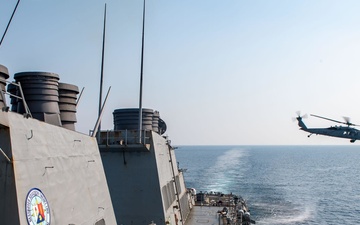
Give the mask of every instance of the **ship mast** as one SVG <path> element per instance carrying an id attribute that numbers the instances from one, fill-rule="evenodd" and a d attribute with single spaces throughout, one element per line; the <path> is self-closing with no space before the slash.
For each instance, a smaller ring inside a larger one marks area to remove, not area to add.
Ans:
<path id="1" fill-rule="evenodd" d="M 105 2 L 104 16 L 103 33 L 102 53 L 101 71 L 100 81 L 100 85 L 99 102 L 99 106 L 98 117 L 100 117 L 102 109 L 102 95 L 103 79 L 104 61 L 105 42 L 106 20 L 106 4 Z M 101 121 L 98 126 L 97 139 L 98 143 L 100 140 L 100 135 L 101 125 Z"/>
<path id="2" fill-rule="evenodd" d="M 141 143 L 142 135 L 142 97 L 143 76 L 143 65 L 144 47 L 144 38 L 145 20 L 145 0 L 144 0 L 143 7 L 143 17 L 142 36 L 142 42 L 141 57 L 141 61 L 140 80 L 140 85 L 139 104 L 139 121 L 138 125 L 139 143 Z"/>

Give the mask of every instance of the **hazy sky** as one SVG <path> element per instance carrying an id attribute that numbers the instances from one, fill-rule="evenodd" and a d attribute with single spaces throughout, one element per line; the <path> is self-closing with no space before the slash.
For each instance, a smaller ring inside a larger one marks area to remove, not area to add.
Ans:
<path id="1" fill-rule="evenodd" d="M 165 0 L 147 0 L 145 39 L 143 107 L 158 110 L 168 126 L 167 134 L 174 145 L 211 144 L 237 144 L 241 145 L 286 144 L 350 144 L 348 140 L 319 136 L 308 138 L 306 133 L 298 130 L 297 124 L 291 120 L 298 110 L 340 120 L 345 116 L 351 117 L 353 123 L 360 123 L 360 1 L 356 0 Z M 0 63 L 8 68 L 12 77 L 14 73 L 26 71 L 43 71 L 58 73 L 62 82 L 74 84 L 85 88 L 78 110 L 76 127 L 78 131 L 86 133 L 93 128 L 97 118 L 101 57 L 104 3 L 107 3 L 107 25 L 104 79 L 104 97 L 108 86 L 113 87 L 103 116 L 102 129 L 113 129 L 112 113 L 115 109 L 127 107 L 138 107 L 142 18 L 142 0 L 22 0 L 0 50 Z M 2 36 L 17 0 L 0 0 L 0 32 Z M 336 124 L 311 117 L 304 121 L 310 127 L 319 127 Z"/>

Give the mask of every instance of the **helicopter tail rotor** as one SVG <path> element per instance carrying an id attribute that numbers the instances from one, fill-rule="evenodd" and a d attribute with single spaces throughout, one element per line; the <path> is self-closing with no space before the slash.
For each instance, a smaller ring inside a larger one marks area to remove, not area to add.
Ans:
<path id="1" fill-rule="evenodd" d="M 301 113 L 302 112 L 298 111 L 296 113 L 298 116 L 295 118 L 293 118 L 294 122 L 296 119 L 298 122 L 298 126 L 299 124 L 300 129 L 304 130 L 308 129 L 307 128 L 303 121 L 302 120 L 303 118 L 307 118 L 308 117 L 307 114 L 305 114 L 302 116 L 301 117 Z"/>
<path id="2" fill-rule="evenodd" d="M 297 111 L 297 113 L 296 111 L 297 117 L 292 119 L 295 120 L 293 121 L 301 119 L 305 119 L 309 117 L 307 116 L 309 115 L 305 114 L 301 116 L 301 111 Z"/>

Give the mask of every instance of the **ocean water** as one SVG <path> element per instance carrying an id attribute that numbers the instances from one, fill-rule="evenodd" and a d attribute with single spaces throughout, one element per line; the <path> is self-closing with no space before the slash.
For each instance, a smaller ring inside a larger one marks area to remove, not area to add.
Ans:
<path id="1" fill-rule="evenodd" d="M 187 187 L 192 187 L 198 191 L 217 191 L 236 194 L 241 196 L 246 200 L 251 211 L 251 215 L 257 224 L 292 224 L 296 225 L 313 224 L 360 224 L 360 146 L 354 145 L 350 146 L 180 146 L 175 151 L 177 160 L 181 169 L 187 169 L 184 174 Z"/>

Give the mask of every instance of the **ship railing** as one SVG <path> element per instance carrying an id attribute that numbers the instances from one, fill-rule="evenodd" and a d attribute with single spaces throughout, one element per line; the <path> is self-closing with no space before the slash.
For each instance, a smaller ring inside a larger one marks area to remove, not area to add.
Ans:
<path id="1" fill-rule="evenodd" d="M 105 131 L 100 131 L 100 137 L 98 141 L 99 146 L 100 145 L 111 146 L 122 146 L 137 145 L 141 144 L 143 145 L 150 144 L 151 140 L 151 130 L 142 130 L 141 140 L 139 144 L 139 132 L 136 130 L 107 130 Z"/>
<path id="2" fill-rule="evenodd" d="M 5 81 L 6 83 L 11 84 L 17 87 L 16 90 L 19 92 L 17 93 L 21 96 L 15 95 L 7 91 L 3 90 L 0 91 L 0 96 L 2 100 L 5 105 L 5 107 L 3 107 L 3 110 L 7 111 L 9 110 L 9 106 L 6 104 L 5 97 L 4 93 L 5 94 L 9 95 L 9 96 L 17 99 L 22 101 L 25 111 L 25 115 L 28 117 L 32 117 L 30 110 L 25 100 L 25 99 L 21 85 L 21 83 L 19 82 L 17 83 L 13 82 Z"/>

